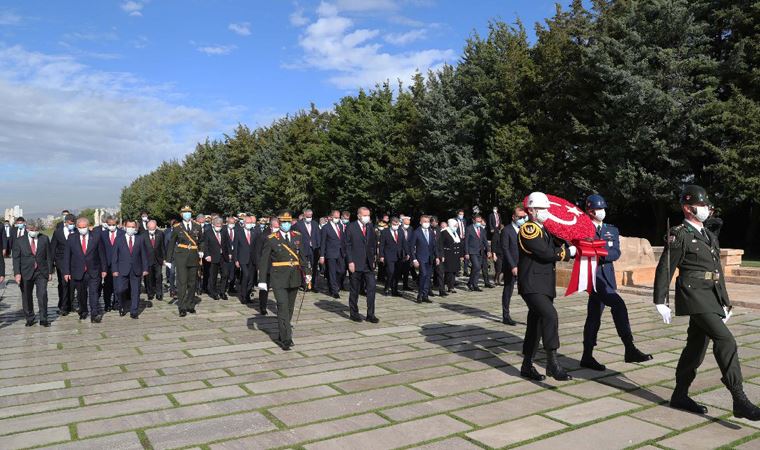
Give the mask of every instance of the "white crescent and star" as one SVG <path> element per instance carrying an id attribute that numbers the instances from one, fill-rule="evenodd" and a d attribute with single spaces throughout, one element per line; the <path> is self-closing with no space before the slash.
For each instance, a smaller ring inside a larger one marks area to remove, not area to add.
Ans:
<path id="1" fill-rule="evenodd" d="M 572 226 L 576 224 L 579 216 L 583 214 L 576 206 L 572 205 L 564 205 L 568 212 L 575 216 L 571 220 L 567 220 L 561 219 L 555 216 L 549 211 L 549 218 L 555 222 L 564 225 L 568 226 Z M 562 206 L 560 203 L 550 202 L 550 204 L 558 206 Z"/>

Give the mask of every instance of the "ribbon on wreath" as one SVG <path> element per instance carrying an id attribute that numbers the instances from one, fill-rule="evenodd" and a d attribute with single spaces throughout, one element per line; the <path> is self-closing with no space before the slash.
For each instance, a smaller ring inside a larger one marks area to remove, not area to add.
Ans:
<path id="1" fill-rule="evenodd" d="M 600 257 L 608 256 L 607 245 L 607 241 L 603 240 L 593 240 L 586 239 L 582 240 L 573 240 L 573 244 L 577 250 L 569 284 L 565 293 L 565 297 L 576 292 L 585 291 L 592 294 L 596 289 L 596 271 Z"/>

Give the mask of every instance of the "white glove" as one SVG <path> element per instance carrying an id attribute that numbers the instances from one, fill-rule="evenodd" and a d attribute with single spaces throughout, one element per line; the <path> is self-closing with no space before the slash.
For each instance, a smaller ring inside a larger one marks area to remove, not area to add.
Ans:
<path id="1" fill-rule="evenodd" d="M 725 323 L 728 321 L 732 314 L 732 310 L 730 310 L 726 307 L 724 305 L 723 309 L 725 314 L 725 316 L 722 320 L 724 324 Z"/>
<path id="2" fill-rule="evenodd" d="M 204 254 L 204 252 L 198 252 L 200 258 L 203 258 Z"/>
<path id="3" fill-rule="evenodd" d="M 574 246 L 569 246 L 568 249 L 571 257 L 575 257 L 575 256 L 577 252 L 577 248 Z"/>
<path id="4" fill-rule="evenodd" d="M 305 280 L 307 285 L 311 282 L 312 278 L 311 275 L 305 275 Z"/>
<path id="5" fill-rule="evenodd" d="M 259 283 L 258 286 L 259 289 L 264 291 L 268 290 L 268 288 L 267 283 Z"/>
<path id="6" fill-rule="evenodd" d="M 664 323 L 669 324 L 671 323 L 671 310 L 667 305 L 663 304 L 657 304 L 656 307 L 658 312 L 659 312 L 663 319 Z"/>
<path id="7" fill-rule="evenodd" d="M 172 268 L 172 263 L 168 262 L 164 262 L 164 264 L 167 268 L 171 270 Z"/>

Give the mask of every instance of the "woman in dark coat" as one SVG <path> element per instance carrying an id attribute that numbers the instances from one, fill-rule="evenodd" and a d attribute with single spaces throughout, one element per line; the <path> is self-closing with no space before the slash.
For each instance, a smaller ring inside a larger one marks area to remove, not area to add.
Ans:
<path id="1" fill-rule="evenodd" d="M 449 219 L 448 223 L 449 227 L 446 231 L 442 231 L 439 236 L 439 248 L 443 257 L 443 265 L 445 284 L 449 293 L 456 293 L 454 287 L 456 275 L 460 269 L 460 263 L 463 253 L 463 244 L 458 235 L 457 224 L 456 219 Z"/>

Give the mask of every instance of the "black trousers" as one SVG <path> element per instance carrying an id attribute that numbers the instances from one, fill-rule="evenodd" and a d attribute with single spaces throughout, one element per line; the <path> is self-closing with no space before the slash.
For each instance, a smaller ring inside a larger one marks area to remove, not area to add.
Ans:
<path id="1" fill-rule="evenodd" d="M 469 254 L 469 260 L 471 265 L 471 269 L 468 281 L 468 285 L 471 289 L 477 287 L 479 278 L 483 267 L 483 257 L 479 254 Z"/>
<path id="2" fill-rule="evenodd" d="M 376 284 L 375 273 L 372 271 L 366 270 L 368 271 L 356 271 L 350 274 L 350 286 L 349 303 L 350 313 L 352 317 L 359 316 L 358 301 L 359 293 L 363 283 L 366 290 L 367 308 L 367 316 L 371 317 L 375 315 L 375 298 Z"/>
<path id="3" fill-rule="evenodd" d="M 277 305 L 277 317 L 279 337 L 279 341 L 286 344 L 292 344 L 292 327 L 291 322 L 294 311 L 296 299 L 299 289 L 298 287 L 295 288 L 272 288 L 274 293 Z"/>
<path id="4" fill-rule="evenodd" d="M 58 281 L 58 307 L 59 311 L 72 311 L 73 291 L 73 283 L 65 281 L 63 273 L 60 268 L 61 267 L 56 266 L 56 273 Z"/>
<path id="5" fill-rule="evenodd" d="M 100 307 L 98 296 L 98 287 L 101 281 L 101 277 L 99 273 L 93 273 L 89 271 L 84 273 L 82 280 L 73 281 L 74 289 L 77 293 L 77 298 L 79 305 L 79 312 L 80 314 L 88 312 L 88 302 L 89 304 L 89 313 L 93 316 L 101 315 L 103 312 Z"/>
<path id="6" fill-rule="evenodd" d="M 311 281 L 312 289 L 317 289 L 317 284 L 319 277 L 320 270 L 319 269 L 319 264 L 320 250 L 321 249 L 317 248 L 312 250 L 311 265 L 312 277 Z"/>
<path id="7" fill-rule="evenodd" d="M 218 296 L 227 292 L 227 283 L 230 277 L 229 270 L 229 265 L 224 260 L 216 263 L 214 262 L 210 263 L 208 269 L 208 293 L 212 296 Z M 217 277 L 218 279 L 219 286 L 217 289 Z"/>
<path id="8" fill-rule="evenodd" d="M 418 280 L 418 277 L 411 260 L 402 261 L 401 272 L 401 277 L 400 277 L 403 282 L 403 288 L 408 291 L 409 288 L 409 276 L 411 275 L 412 279 L 416 281 Z"/>
<path id="9" fill-rule="evenodd" d="M 268 289 L 264 290 L 259 290 L 259 307 L 261 311 L 263 311 L 267 308 L 268 298 Z M 267 278 L 266 280 L 267 286 L 269 286 L 270 278 L 269 274 L 267 274 Z M 293 288 L 297 290 L 299 288 Z M 255 275 L 258 276 L 258 274 Z"/>
<path id="10" fill-rule="evenodd" d="M 162 264 L 156 264 L 148 267 L 148 274 L 144 278 L 145 289 L 148 296 L 150 298 L 163 296 L 163 283 Z"/>
<path id="11" fill-rule="evenodd" d="M 610 307 L 617 332 L 624 344 L 630 344 L 633 340 L 627 309 L 624 300 L 616 293 L 602 293 L 594 292 L 589 297 L 587 309 L 587 316 L 584 328 L 584 350 L 590 351 L 597 343 L 597 337 L 600 326 L 602 315 L 606 306 Z"/>
<path id="12" fill-rule="evenodd" d="M 434 284 L 433 289 L 438 289 L 439 293 L 444 293 L 445 289 L 445 281 L 444 264 L 440 263 L 434 267 Z"/>
<path id="13" fill-rule="evenodd" d="M 446 272 L 445 275 L 445 284 L 447 288 L 449 291 L 454 289 L 455 285 L 455 281 L 458 271 L 456 272 Z"/>
<path id="14" fill-rule="evenodd" d="M 676 385 L 687 390 L 695 378 L 697 369 L 703 362 L 709 342 L 712 339 L 714 356 L 723 376 L 722 381 L 729 388 L 741 386 L 743 381 L 736 342 L 732 334 L 718 314 L 713 313 L 691 315 L 687 332 L 687 341 L 686 346 L 682 352 L 676 370 Z"/>
<path id="15" fill-rule="evenodd" d="M 210 263 L 203 259 L 202 262 L 202 274 L 201 285 L 199 289 L 200 292 L 208 292 L 208 283 L 209 275 Z"/>
<path id="16" fill-rule="evenodd" d="M 532 359 L 538 347 L 539 339 L 543 339 L 543 345 L 545 350 L 555 350 L 559 348 L 558 317 L 557 312 L 553 304 L 553 298 L 543 294 L 523 294 L 522 296 L 527 305 L 529 310 L 527 320 L 526 332 L 523 345 L 523 352 L 524 358 Z"/>
<path id="17" fill-rule="evenodd" d="M 242 303 L 246 303 L 250 302 L 250 294 L 254 286 L 254 276 L 255 276 L 257 267 L 253 263 L 249 262 L 240 264 L 241 273 L 242 273 L 240 285 L 238 287 L 238 297 Z"/>
<path id="18" fill-rule="evenodd" d="M 35 316 L 33 297 L 33 291 L 36 291 L 37 304 L 40 317 L 40 321 L 48 321 L 47 313 L 48 301 L 47 286 L 48 280 L 47 276 L 44 276 L 36 269 L 31 279 L 22 279 L 21 285 L 24 285 L 22 300 L 22 306 L 27 320 L 34 320 Z"/>
<path id="19" fill-rule="evenodd" d="M 137 315 L 139 310 L 140 288 L 140 283 L 142 276 L 130 272 L 126 274 L 122 273 L 119 273 L 119 277 L 115 280 L 117 293 L 120 299 L 120 310 L 125 311 L 129 310 L 130 314 Z"/>
<path id="20" fill-rule="evenodd" d="M 228 262 L 222 262 L 221 265 L 227 269 L 223 269 L 223 273 L 227 273 L 227 278 L 226 287 L 228 291 L 233 291 L 237 284 L 237 276 L 240 270 L 236 268 L 233 260 Z"/>
<path id="21" fill-rule="evenodd" d="M 494 282 L 496 282 L 498 278 L 498 274 L 502 273 L 503 271 L 503 263 L 502 256 L 500 255 L 496 255 L 496 259 L 494 262 L 494 274 L 495 272 Z"/>
<path id="22" fill-rule="evenodd" d="M 394 293 L 398 292 L 398 287 L 399 279 L 401 272 L 402 261 L 398 260 L 394 261 L 389 261 L 387 258 L 384 263 L 385 274 L 384 285 L 384 290 Z"/>
<path id="23" fill-rule="evenodd" d="M 338 258 L 325 258 L 326 270 L 326 274 L 328 282 L 329 291 L 330 295 L 339 294 L 344 282 L 346 269 L 345 260 L 342 256 Z"/>
<path id="24" fill-rule="evenodd" d="M 510 315 L 510 307 L 511 297 L 514 291 L 514 289 L 517 279 L 513 275 L 510 269 L 504 272 L 504 285 L 502 293 L 502 316 L 505 321 Z"/>
<path id="25" fill-rule="evenodd" d="M 120 304 L 118 296 L 114 296 L 115 289 L 114 288 L 114 278 L 111 270 L 109 269 L 102 283 L 102 296 L 105 309 L 109 309 L 116 305 Z"/>

